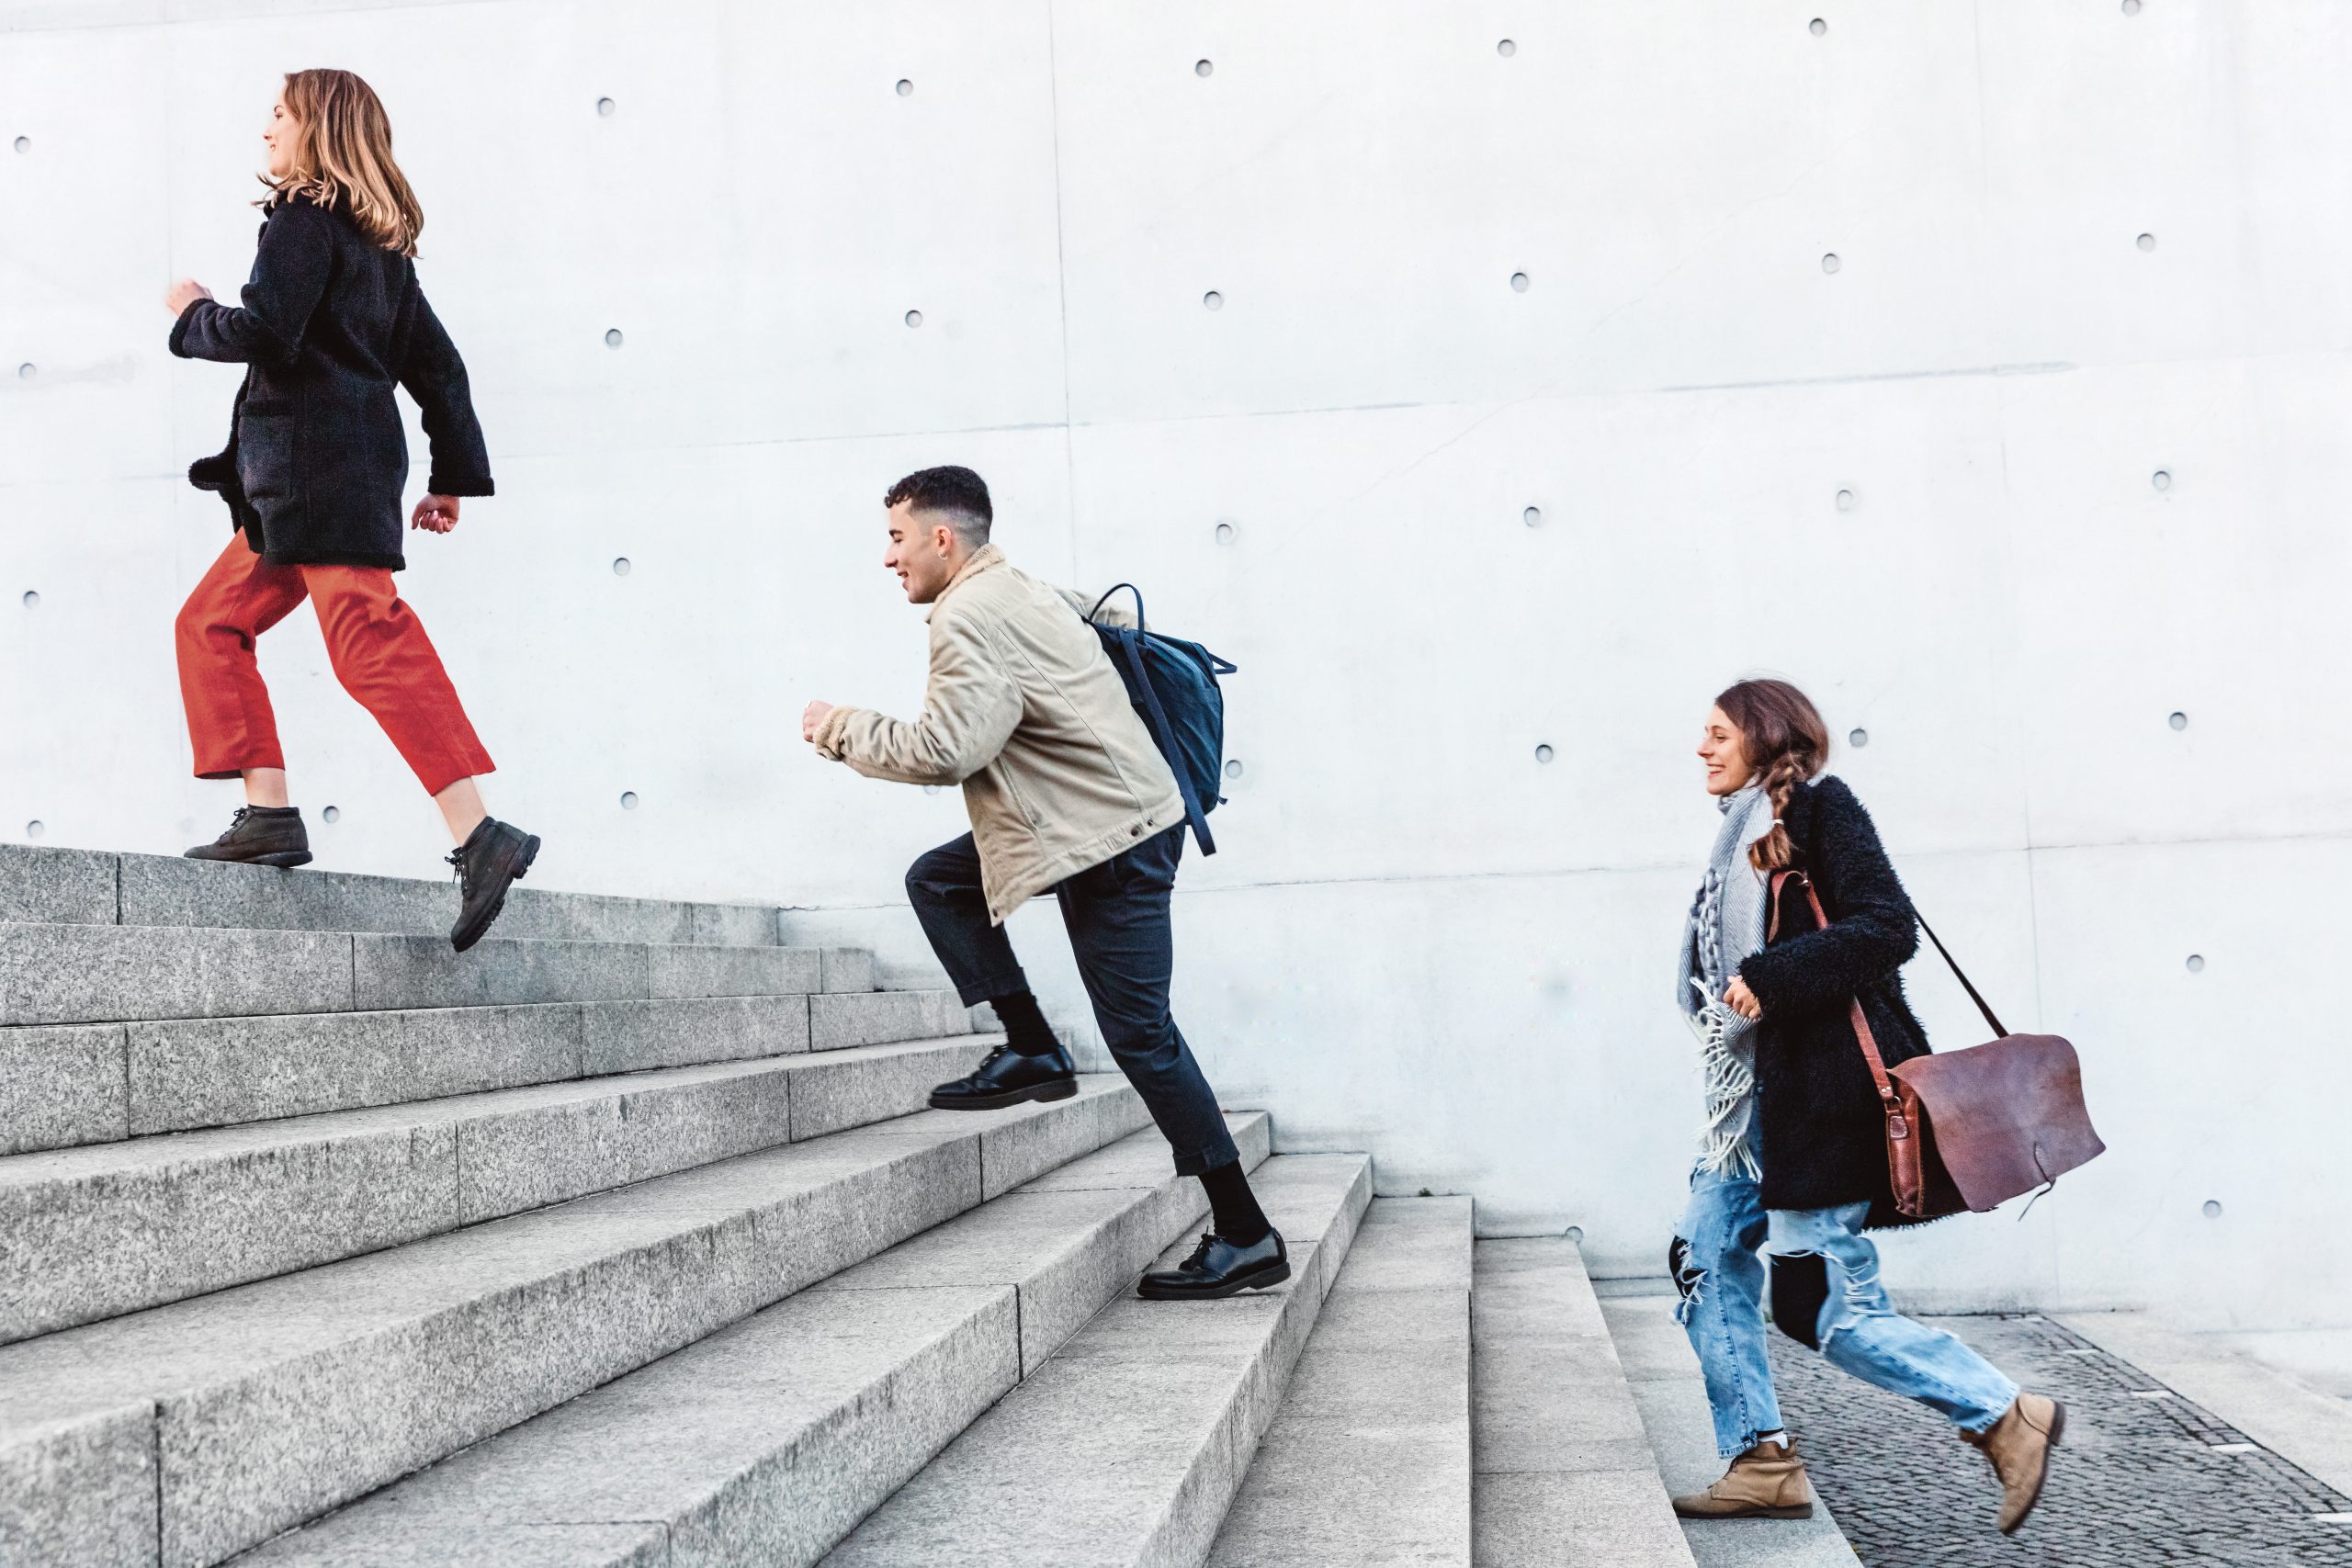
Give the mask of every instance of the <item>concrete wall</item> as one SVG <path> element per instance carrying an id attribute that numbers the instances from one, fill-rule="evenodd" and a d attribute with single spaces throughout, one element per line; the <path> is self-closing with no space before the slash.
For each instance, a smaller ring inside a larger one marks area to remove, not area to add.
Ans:
<path id="1" fill-rule="evenodd" d="M 1143 581 L 1157 616 L 1236 659 L 1225 853 L 1186 872 L 1180 1014 L 1228 1100 L 1273 1107 L 1285 1147 L 1373 1147 L 1385 1190 L 1475 1190 L 1488 1233 L 1580 1228 L 1601 1272 L 1657 1269 L 1697 1114 L 1690 1044 L 1667 1001 L 1677 925 L 1714 823 L 1689 751 L 1713 691 L 1743 671 L 1783 671 L 1815 694 L 1919 900 L 2013 1022 L 2075 1037 L 2110 1153 L 2030 1214 L 1956 1221 L 1896 1246 L 1895 1276 L 1937 1304 L 2147 1303 L 2251 1325 L 2352 1323 L 2346 1249 L 2325 1244 L 2346 1179 L 2341 891 L 2352 871 L 2342 731 L 2343 458 L 2352 367 L 2352 18 L 2333 0 L 1995 0 L 1344 5 L 525 0 L 350 7 L 290 0 L 0 0 L 0 832 L 166 851 L 218 830 L 233 790 L 186 781 L 169 618 L 226 530 L 179 469 L 220 443 L 236 371 L 169 360 L 159 291 L 182 271 L 232 292 L 250 261 L 258 129 L 281 69 L 335 62 L 383 91 L 428 212 L 423 276 L 470 362 L 501 487 L 448 539 L 419 538 L 406 581 L 501 764 L 492 807 L 547 836 L 539 879 L 579 889 L 786 899 L 919 964 L 899 869 L 962 825 L 957 799 L 869 784 L 808 756 L 795 718 L 809 696 L 912 709 L 923 630 L 880 568 L 879 491 L 910 467 L 960 460 L 991 479 L 1013 558 L 1071 582 Z M 429 874 L 438 824 L 298 615 L 264 649 L 322 864 Z M 1057 1014 L 1080 1017 L 1049 905 L 1017 921 Z M 1983 1033 L 1950 980 L 1917 964 L 1913 987 L 1944 1045 Z"/>

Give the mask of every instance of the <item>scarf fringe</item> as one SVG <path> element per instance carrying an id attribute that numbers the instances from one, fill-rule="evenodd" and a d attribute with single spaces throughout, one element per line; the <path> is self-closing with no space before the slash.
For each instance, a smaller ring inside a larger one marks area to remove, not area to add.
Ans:
<path id="1" fill-rule="evenodd" d="M 1718 999 L 1708 997 L 1695 976 L 1690 983 L 1701 997 L 1699 1010 L 1688 1016 L 1700 1043 L 1704 1080 L 1705 1125 L 1702 1130 L 1701 1168 L 1711 1173 L 1760 1180 L 1760 1167 L 1752 1145 L 1750 1111 L 1755 1084 L 1752 1048 L 1742 1049 L 1750 1021 Z"/>

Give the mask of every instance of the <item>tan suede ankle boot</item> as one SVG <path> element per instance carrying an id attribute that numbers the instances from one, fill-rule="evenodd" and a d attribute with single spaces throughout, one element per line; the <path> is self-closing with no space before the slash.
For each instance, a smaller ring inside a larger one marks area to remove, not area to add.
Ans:
<path id="1" fill-rule="evenodd" d="M 2063 1433 L 2066 1413 L 2062 1404 L 2045 1395 L 2021 1393 L 1997 1423 L 1984 1435 L 1962 1432 L 1962 1438 L 1986 1454 L 2005 1491 L 1997 1520 L 1999 1531 L 2008 1535 L 2019 1528 L 2040 1499 L 2046 1478 L 2050 1454 Z"/>
<path id="2" fill-rule="evenodd" d="M 1679 1517 L 1716 1519 L 1743 1518 L 1802 1519 L 1813 1517 L 1813 1501 L 1803 1460 L 1797 1455 L 1793 1438 L 1785 1442 L 1763 1441 L 1734 1459 L 1724 1476 L 1702 1493 L 1673 1498 L 1672 1508 Z"/>

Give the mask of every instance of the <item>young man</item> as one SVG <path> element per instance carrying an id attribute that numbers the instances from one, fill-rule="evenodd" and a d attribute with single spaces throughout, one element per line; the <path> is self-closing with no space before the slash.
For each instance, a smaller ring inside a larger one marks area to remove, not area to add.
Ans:
<path id="1" fill-rule="evenodd" d="M 803 733 L 820 753 L 871 777 L 918 784 L 962 784 L 973 831 L 919 858 L 906 878 L 911 902 L 937 954 L 967 1005 L 990 1002 L 1009 1036 L 972 1074 L 934 1089 L 933 1107 L 974 1110 L 1074 1096 L 1076 1072 L 1033 998 L 1001 922 L 1031 896 L 1054 891 L 1104 1041 L 1172 1147 L 1177 1173 L 1199 1178 L 1212 1205 L 1212 1229 L 1182 1267 L 1146 1274 L 1138 1293 L 1155 1299 L 1208 1299 L 1272 1285 L 1289 1277 L 1285 1246 L 1255 1201 L 1218 1106 L 1170 1014 L 1170 897 L 1186 828 L 1181 791 L 1076 598 L 1019 573 L 989 542 L 993 509 L 985 482 L 968 468 L 944 466 L 908 475 L 885 495 L 889 542 L 883 563 L 899 576 L 910 603 L 929 605 L 929 678 L 923 714 L 913 723 L 815 701 L 804 712 Z"/>

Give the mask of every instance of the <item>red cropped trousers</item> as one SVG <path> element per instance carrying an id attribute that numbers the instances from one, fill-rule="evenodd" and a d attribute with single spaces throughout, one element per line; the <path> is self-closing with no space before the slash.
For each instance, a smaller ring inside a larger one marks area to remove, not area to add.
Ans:
<path id="1" fill-rule="evenodd" d="M 285 768 L 269 696 L 255 661 L 255 640 L 309 597 L 318 616 L 333 668 L 345 689 L 373 715 L 429 794 L 495 767 L 478 739 L 421 622 L 397 593 L 389 570 L 330 565 L 274 566 L 254 551 L 239 531 L 191 594 L 175 621 L 178 670 L 198 778 L 237 778 L 246 768 Z"/>

